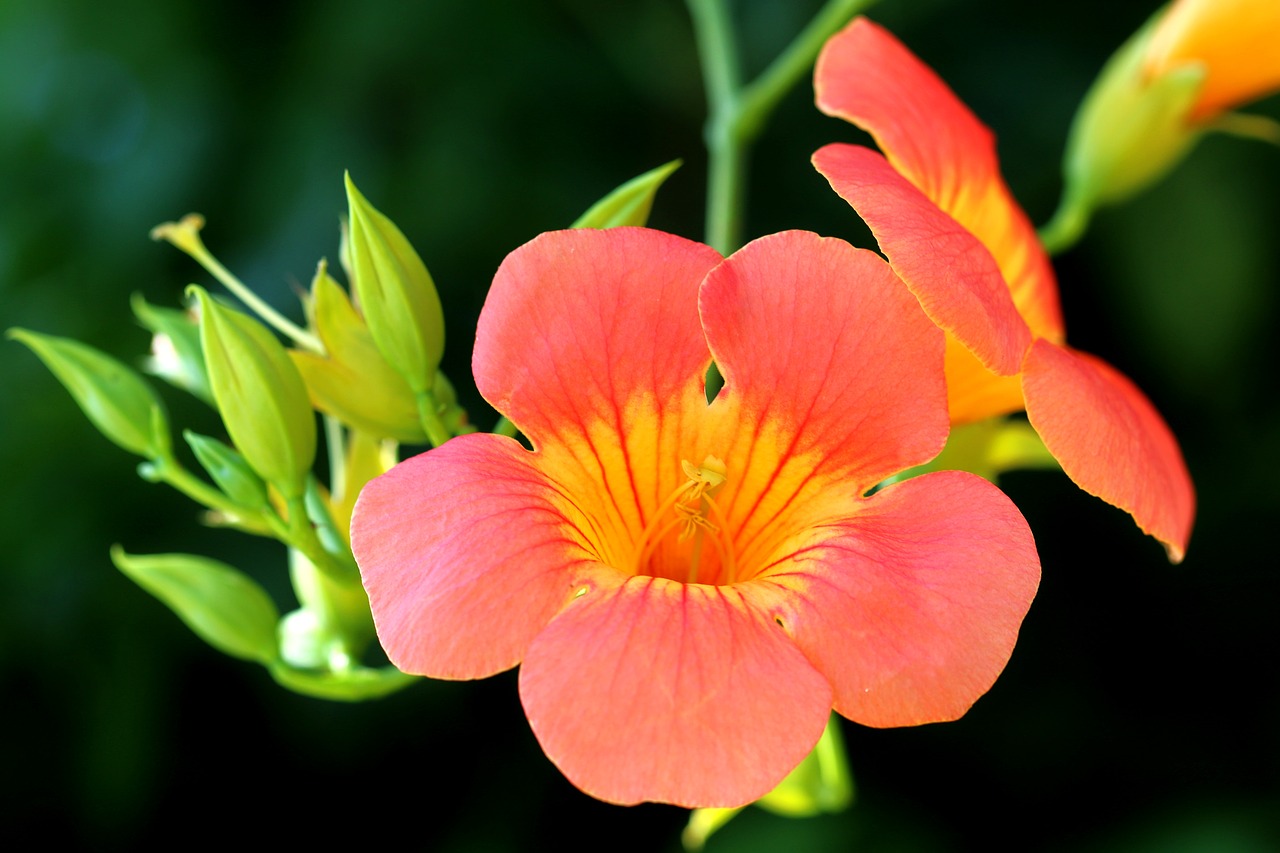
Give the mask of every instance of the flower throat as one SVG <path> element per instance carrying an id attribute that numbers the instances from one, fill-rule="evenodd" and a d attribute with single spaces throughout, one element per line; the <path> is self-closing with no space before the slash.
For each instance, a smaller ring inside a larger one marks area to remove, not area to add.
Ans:
<path id="1" fill-rule="evenodd" d="M 715 499 L 725 485 L 727 469 L 723 461 L 714 456 L 707 456 L 699 467 L 686 460 L 680 461 L 686 480 L 671 493 L 656 510 L 637 542 L 632 566 L 633 574 L 658 574 L 650 570 L 656 551 L 672 532 L 678 531 L 675 542 L 682 543 L 692 540 L 692 549 L 684 582 L 698 583 L 703 551 L 709 542 L 719 558 L 723 576 L 720 583 L 731 584 L 737 579 L 733 545 L 729 537 L 725 518 Z"/>

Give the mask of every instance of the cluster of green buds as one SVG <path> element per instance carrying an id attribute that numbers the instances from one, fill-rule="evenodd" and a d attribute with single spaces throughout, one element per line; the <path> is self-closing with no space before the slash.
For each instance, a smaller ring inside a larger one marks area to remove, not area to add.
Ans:
<path id="1" fill-rule="evenodd" d="M 197 214 L 155 228 L 152 235 L 188 253 L 254 313 L 243 313 L 197 285 L 187 287 L 188 309 L 158 308 L 135 295 L 133 313 L 154 338 L 146 370 L 211 405 L 220 416 L 226 439 L 183 431 L 192 465 L 175 452 L 168 415 L 156 389 L 135 369 L 83 343 L 16 328 L 8 334 L 31 348 L 66 387 L 93 424 L 113 443 L 141 457 L 140 476 L 173 487 L 205 507 L 206 522 L 280 540 L 284 545 L 296 607 L 285 615 L 254 576 L 212 558 L 189 554 L 131 555 L 118 545 L 110 551 L 115 566 L 172 609 L 197 634 L 226 654 L 263 664 L 280 684 L 302 693 L 337 700 L 359 700 L 384 695 L 414 680 L 389 665 L 380 665 L 369 607 L 349 545 L 349 520 L 361 486 L 396 463 L 400 445 L 437 444 L 472 429 L 439 367 L 444 345 L 444 325 L 439 296 L 423 262 L 396 225 L 371 205 L 347 178 L 349 224 L 340 255 L 354 299 L 333 279 L 322 259 L 303 305 L 307 322 L 304 329 L 275 311 L 217 261 L 199 237 L 204 222 Z M 317 410 L 323 427 L 328 483 L 314 474 L 318 445 Z"/>
<path id="2" fill-rule="evenodd" d="M 152 351 L 142 368 L 216 409 L 225 430 L 224 438 L 182 431 L 189 455 L 175 449 L 169 416 L 159 393 L 138 370 L 84 343 L 23 329 L 11 329 L 8 336 L 27 345 L 65 386 L 90 421 L 111 442 L 143 459 L 137 470 L 145 480 L 169 485 L 204 507 L 205 523 L 280 540 L 295 600 L 285 614 L 253 575 L 207 556 L 179 553 L 134 556 L 116 545 L 110 558 L 122 572 L 173 610 L 196 634 L 226 654 L 264 665 L 279 684 L 303 694 L 352 702 L 385 695 L 415 680 L 381 661 L 365 592 L 350 549 L 349 520 L 360 489 L 399 461 L 402 446 L 437 446 L 453 436 L 474 430 L 439 365 L 444 351 L 444 318 L 436 287 L 423 261 L 397 226 L 368 202 L 347 176 L 348 217 L 338 258 L 351 288 L 344 290 L 321 259 L 303 302 L 306 326 L 298 326 L 266 303 L 218 261 L 200 238 L 204 219 L 194 214 L 153 229 L 152 238 L 166 241 L 189 255 L 253 313 L 240 311 L 196 284 L 187 287 L 187 309 L 158 307 L 135 295 L 131 303 L 136 320 L 152 334 Z M 656 190 L 678 164 L 672 162 L 622 185 L 587 211 L 573 226 L 602 228 L 646 224 Z M 314 474 L 322 431 L 328 481 Z M 494 430 L 513 436 L 516 428 L 504 420 Z"/>

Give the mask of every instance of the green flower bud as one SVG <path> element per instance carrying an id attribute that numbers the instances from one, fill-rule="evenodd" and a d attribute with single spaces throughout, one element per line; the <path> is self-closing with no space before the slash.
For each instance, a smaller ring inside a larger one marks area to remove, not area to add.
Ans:
<path id="1" fill-rule="evenodd" d="M 268 506 L 268 493 L 264 482 L 239 453 L 222 442 L 187 430 L 182 434 L 198 461 L 223 492 L 234 502 L 247 510 L 259 510 Z"/>
<path id="2" fill-rule="evenodd" d="M 1150 79 L 1144 71 L 1144 58 L 1158 18 L 1148 22 L 1108 61 L 1081 105 L 1070 130 L 1063 166 L 1068 195 L 1090 208 L 1121 201 L 1156 181 L 1179 162 L 1206 131 L 1188 120 L 1206 75 L 1201 65 L 1188 65 Z"/>
<path id="3" fill-rule="evenodd" d="M 389 365 L 376 345 L 364 320 L 352 305 L 342 288 L 327 272 L 326 265 L 322 261 L 312 282 L 311 309 L 313 324 L 324 346 L 325 355 L 290 349 L 289 354 L 304 380 L 314 406 L 350 426 L 379 437 L 391 438 L 404 443 L 423 443 L 427 439 L 419 418 L 416 396 L 403 376 Z"/>
<path id="4" fill-rule="evenodd" d="M 572 228 L 595 228 L 600 229 L 623 226 L 645 226 L 648 220 L 656 192 L 668 176 L 681 166 L 681 161 L 675 160 L 645 173 L 620 186 L 596 203 L 572 224 Z"/>
<path id="5" fill-rule="evenodd" d="M 199 323 L 190 312 L 150 305 L 139 293 L 131 298 L 131 306 L 139 322 L 153 333 L 152 352 L 146 363 L 147 372 L 163 379 L 212 405 L 213 400 L 200 341 Z"/>
<path id="6" fill-rule="evenodd" d="M 167 455 L 170 449 L 169 428 L 162 403 L 149 384 L 136 372 L 117 360 L 89 346 L 70 339 L 46 335 L 15 327 L 7 332 L 8 337 L 23 343 L 33 351 L 71 394 L 81 409 L 98 430 L 111 441 L 126 450 L 149 459 L 156 459 Z"/>
<path id="7" fill-rule="evenodd" d="M 187 291 L 197 298 L 201 315 L 201 342 L 214 398 L 232 442 L 257 474 L 280 490 L 285 499 L 301 498 L 316 451 L 316 425 L 303 380 L 281 344 L 267 329 L 251 317 L 216 303 L 203 289 L 193 285 Z"/>
<path id="8" fill-rule="evenodd" d="M 212 559 L 187 554 L 129 555 L 116 545 L 111 552 L 112 561 L 125 574 L 171 609 L 201 638 L 224 653 L 238 658 L 270 664 L 278 658 L 276 633 L 279 616 L 277 608 L 262 587 L 242 572 Z"/>
<path id="9" fill-rule="evenodd" d="M 350 251 L 354 291 L 374 342 L 388 363 L 403 376 L 415 394 L 430 391 L 444 347 L 444 323 L 441 305 L 434 283 L 421 259 L 395 224 L 367 202 L 347 175 L 345 179 L 349 205 Z"/>

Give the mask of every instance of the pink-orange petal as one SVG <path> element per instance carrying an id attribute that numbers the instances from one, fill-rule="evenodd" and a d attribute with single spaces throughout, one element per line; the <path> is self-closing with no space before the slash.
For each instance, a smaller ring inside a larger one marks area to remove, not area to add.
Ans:
<path id="1" fill-rule="evenodd" d="M 352 522 L 352 546 L 371 605 L 378 636 L 391 661 L 404 671 L 438 678 L 463 679 L 487 677 L 518 664 L 532 638 L 573 594 L 573 571 L 591 561 L 561 511 L 555 491 L 535 467 L 534 456 L 510 439 L 477 433 L 458 437 L 438 448 L 405 461 L 367 485 L 357 501 Z"/>
<path id="2" fill-rule="evenodd" d="M 724 402 L 736 405 L 734 429 L 751 434 L 753 443 L 781 443 L 782 460 L 806 460 L 816 474 L 846 479 L 850 492 L 868 488 L 888 476 L 937 455 L 948 433 L 942 360 L 945 340 L 887 264 L 874 253 L 807 232 L 789 231 L 754 240 L 711 272 L 701 290 L 700 307 L 707 338 L 725 380 Z"/>
<path id="3" fill-rule="evenodd" d="M 1000 179 L 993 135 L 941 79 L 887 31 L 865 18 L 858 18 L 827 41 L 816 62 L 814 80 L 817 107 L 824 113 L 851 122 L 871 134 L 895 168 L 939 206 L 949 211 L 965 206 L 965 196 Z"/>
<path id="4" fill-rule="evenodd" d="M 1041 340 L 1034 344 L 1024 363 L 1023 386 L 1029 421 L 1068 476 L 1085 491 L 1130 513 L 1140 528 L 1163 543 L 1171 561 L 1180 563 L 1188 543 L 1195 514 L 1195 491 L 1176 439 L 1153 405 L 1129 379 L 1098 358 Z"/>
<path id="5" fill-rule="evenodd" d="M 598 586 L 573 602 L 533 641 L 520 672 L 520 692 L 528 719 L 546 754 L 576 786 L 595 797 L 618 804 L 659 801 L 690 807 L 743 805 L 765 794 L 802 760 L 819 738 L 831 707 L 831 689 L 769 616 L 748 603 L 737 588 L 686 584 L 641 575 L 612 587 Z"/>
<path id="6" fill-rule="evenodd" d="M 574 442 L 593 423 L 616 423 L 626 402 L 637 399 L 664 401 L 684 396 L 692 383 L 699 387 L 710 359 L 697 314 L 697 289 L 704 275 L 722 259 L 710 247 L 661 232 L 637 227 L 604 230 L 582 229 L 542 234 L 514 251 L 501 263 L 479 319 L 472 364 L 478 389 L 494 407 L 512 420 L 538 447 L 548 441 Z"/>
<path id="7" fill-rule="evenodd" d="M 1001 271 L 986 246 L 899 173 L 881 155 L 860 146 L 831 143 L 813 154 L 813 163 L 840 196 L 850 203 L 871 229 L 886 257 L 934 322 L 952 334 L 990 370 L 1005 375 L 1016 374 L 1032 335 L 1018 311 Z"/>
<path id="8" fill-rule="evenodd" d="M 1037 590 L 1041 569 L 1030 529 L 1012 502 L 988 482 L 965 472 L 945 471 L 912 478 L 875 493 L 846 518 L 830 524 L 815 542 L 779 565 L 762 584 L 775 584 L 788 594 L 775 597 L 772 612 L 835 690 L 835 710 L 858 723 L 880 727 L 913 725 L 959 718 L 994 682 L 1011 656 L 1021 623 Z"/>
<path id="9" fill-rule="evenodd" d="M 824 112 L 851 122 L 870 133 L 896 170 L 984 245 L 995 259 L 1021 315 L 1035 335 L 1058 341 L 1062 336 L 1062 322 L 1056 284 L 1049 261 L 1028 218 L 1013 198 L 1000 174 L 993 136 L 939 77 L 891 34 L 862 17 L 828 40 L 814 69 L 817 104 Z M 866 217 L 865 205 L 858 212 Z"/>

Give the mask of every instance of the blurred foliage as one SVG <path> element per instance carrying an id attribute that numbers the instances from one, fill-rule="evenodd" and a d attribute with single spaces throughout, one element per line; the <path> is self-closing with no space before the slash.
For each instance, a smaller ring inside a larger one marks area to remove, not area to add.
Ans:
<path id="1" fill-rule="evenodd" d="M 470 335 L 492 273 L 506 252 L 543 230 L 563 227 L 621 181 L 679 157 L 686 164 L 665 183 L 650 223 L 693 238 L 702 235 L 702 93 L 686 12 L 679 0 L 534 0 L 251 4 L 8 0 L 0 11 L 0 318 L 12 325 L 82 340 L 125 360 L 145 351 L 149 337 L 130 317 L 130 294 L 173 307 L 189 282 L 214 285 L 181 253 L 146 239 L 151 226 L 196 209 L 208 218 L 205 241 L 246 282 L 287 313 L 322 253 L 336 264 L 344 168 L 413 241 L 436 278 L 450 328 L 443 365 L 478 424 L 492 418 L 469 384 Z M 1280 590 L 1271 541 L 1280 498 L 1277 290 L 1280 283 L 1280 152 L 1234 139 L 1210 138 L 1164 183 L 1127 205 L 1101 213 L 1084 242 L 1057 262 L 1072 343 L 1112 361 L 1147 390 L 1180 436 L 1200 493 L 1200 517 L 1185 564 L 1175 568 L 1124 517 L 1047 471 L 1012 476 L 1003 484 L 1028 516 L 1041 548 L 1045 579 L 1007 673 L 962 722 L 907 730 L 844 729 L 860 803 L 844 814 L 795 822 L 750 809 L 707 844 L 713 850 L 951 851 L 976 849 L 1242 851 L 1280 849 L 1280 690 L 1273 661 Z M 398 842 L 444 851 L 554 849 L 579 842 L 616 849 L 675 850 L 686 813 L 670 807 L 611 808 L 577 793 L 542 756 L 522 716 L 512 674 L 474 684 L 425 683 L 381 702 L 341 707 L 283 692 L 259 668 L 222 658 L 112 567 L 108 550 L 205 552 L 252 571 L 277 599 L 285 594 L 280 546 L 195 525 L 196 508 L 135 477 L 131 457 L 103 441 L 34 356 L 9 342 L 0 349 L 0 465 L 6 474 L 0 545 L 1 812 L 12 844 L 112 849 L 166 844 L 195 828 L 211 844 L 249 837 L 303 843 Z M 1015 0 L 884 0 L 873 14 L 935 68 L 996 132 L 1009 183 L 1038 222 L 1056 203 L 1062 142 L 1076 104 L 1104 60 L 1152 11 L 1147 0 L 1089 0 L 1032 7 Z M 816 113 L 803 86 L 785 101 L 752 160 L 748 235 L 797 226 L 865 242 L 865 231 L 807 163 L 813 149 L 857 133 Z M 750 72 L 768 60 L 820 3 L 742 0 L 738 13 Z M 213 414 L 179 395 L 166 396 L 174 422 L 218 436 Z M 1276 98 L 1255 109 L 1280 116 Z"/>

